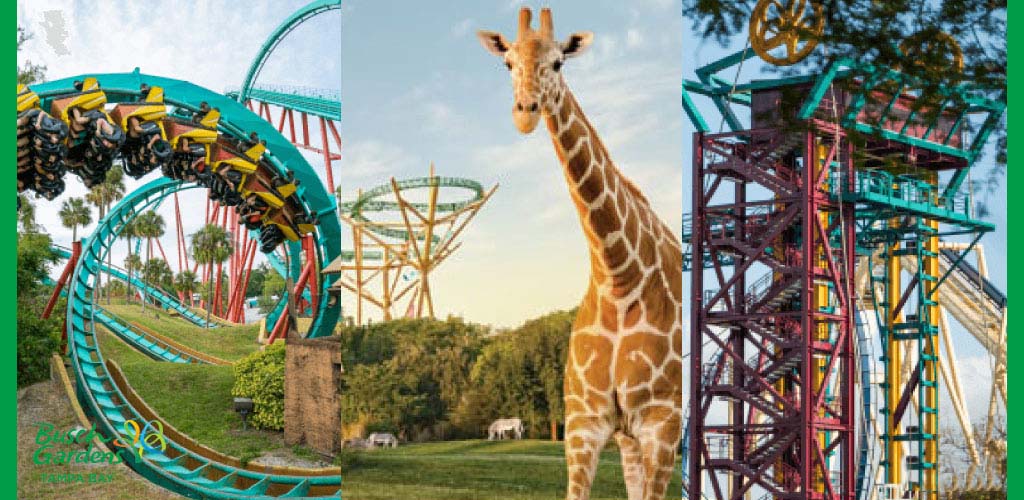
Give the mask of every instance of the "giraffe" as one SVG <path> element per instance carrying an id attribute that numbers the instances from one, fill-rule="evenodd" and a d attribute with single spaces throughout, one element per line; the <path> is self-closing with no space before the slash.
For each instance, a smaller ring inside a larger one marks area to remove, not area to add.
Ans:
<path id="1" fill-rule="evenodd" d="M 681 245 L 668 227 L 658 218 L 639 189 L 620 172 L 566 84 L 560 70 L 565 60 L 581 54 L 593 40 L 592 32 L 576 32 L 563 42 L 555 41 L 550 9 L 541 9 L 539 30 L 532 30 L 530 8 L 520 10 L 517 39 L 510 44 L 499 32 L 478 31 L 479 40 L 489 52 L 503 59 L 511 74 L 514 94 L 513 123 L 522 134 L 530 134 L 543 116 L 549 131 L 589 248 L 591 278 L 573 325 L 564 379 L 565 421 L 565 452 L 568 480 L 566 499 L 588 500 L 601 449 L 613 437 L 620 450 L 625 481 L 629 500 L 661 500 L 674 470 L 675 456 L 680 441 L 682 368 L 681 282 L 682 276 Z"/>

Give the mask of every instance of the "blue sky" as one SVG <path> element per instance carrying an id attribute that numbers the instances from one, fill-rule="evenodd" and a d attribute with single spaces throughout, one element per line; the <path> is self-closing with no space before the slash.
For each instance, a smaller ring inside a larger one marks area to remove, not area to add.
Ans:
<path id="1" fill-rule="evenodd" d="M 399 178 L 425 175 L 429 162 L 434 161 L 439 174 L 473 178 L 487 186 L 499 183 L 499 190 L 466 231 L 462 248 L 433 274 L 432 285 L 438 310 L 463 315 L 470 320 L 510 327 L 551 310 L 574 307 L 582 297 L 587 282 L 588 264 L 585 243 L 546 129 L 542 125 L 529 137 L 516 132 L 511 121 L 511 82 L 503 63 L 481 47 L 474 33 L 480 29 L 498 30 L 514 39 L 518 6 L 542 7 L 543 3 L 501 1 L 439 2 L 415 9 L 400 1 L 346 2 L 343 7 L 342 53 L 344 165 L 338 181 L 348 199 L 357 189 L 375 187 L 392 174 Z M 574 31 L 591 30 L 596 40 L 588 53 L 565 64 L 564 76 L 621 170 L 647 194 L 659 215 L 673 228 L 679 228 L 683 120 L 678 105 L 682 21 L 675 1 L 559 1 L 553 11 L 555 35 L 562 39 Z"/>

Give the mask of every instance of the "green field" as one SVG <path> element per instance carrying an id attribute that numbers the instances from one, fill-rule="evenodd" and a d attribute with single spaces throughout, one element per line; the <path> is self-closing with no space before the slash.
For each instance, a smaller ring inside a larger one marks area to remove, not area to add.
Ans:
<path id="1" fill-rule="evenodd" d="M 215 328 L 207 329 L 192 324 L 181 318 L 164 311 L 159 311 L 158 318 L 154 317 L 154 309 L 149 306 L 144 314 L 138 304 L 121 304 L 114 304 L 101 306 L 124 320 L 136 322 L 175 341 L 204 353 L 229 361 L 235 361 L 259 349 L 256 340 L 259 329 L 257 324 L 242 326 L 219 326 Z"/>
<path id="2" fill-rule="evenodd" d="M 343 497 L 365 500 L 400 499 L 432 500 L 436 499 L 469 500 L 495 499 L 510 500 L 564 499 L 566 482 L 562 443 L 532 440 L 495 442 L 472 440 L 406 445 L 393 449 L 383 449 L 368 451 L 344 451 L 342 457 Z M 626 498 L 618 452 L 613 446 L 603 452 L 591 498 L 597 500 Z M 681 498 L 680 477 L 678 471 L 669 487 L 667 498 Z"/>

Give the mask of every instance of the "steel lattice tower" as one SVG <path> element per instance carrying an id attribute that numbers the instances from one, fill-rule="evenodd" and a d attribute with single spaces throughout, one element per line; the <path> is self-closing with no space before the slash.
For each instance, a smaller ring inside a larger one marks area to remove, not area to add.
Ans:
<path id="1" fill-rule="evenodd" d="M 942 236 L 969 235 L 974 240 L 954 256 L 953 269 L 992 225 L 974 218 L 962 183 L 1005 108 L 1005 97 L 965 84 L 942 90 L 939 100 L 920 101 L 922 84 L 896 71 L 841 59 L 829 63 L 817 74 L 731 84 L 715 74 L 754 56 L 743 50 L 697 69 L 698 81 L 683 81 L 683 107 L 694 126 L 692 170 L 692 218 L 684 218 L 684 270 L 691 271 L 691 313 L 689 407 L 684 443 L 684 482 L 688 498 L 740 499 L 745 498 L 855 499 L 874 491 L 882 498 L 936 498 L 938 491 L 939 288 L 950 274 L 939 272 L 939 241 Z M 885 378 L 878 386 L 884 396 L 877 415 L 863 421 L 857 392 L 854 314 L 858 306 L 874 309 L 880 339 Z M 730 130 L 713 134 L 690 94 L 709 96 Z M 867 447 L 880 440 L 883 484 L 870 484 Z M 856 296 L 855 266 L 867 266 L 867 296 Z M 743 125 L 731 106 L 750 107 L 750 126 Z M 871 419 L 885 423 L 879 436 L 871 435 Z M 900 260 L 915 264 L 901 271 Z"/>

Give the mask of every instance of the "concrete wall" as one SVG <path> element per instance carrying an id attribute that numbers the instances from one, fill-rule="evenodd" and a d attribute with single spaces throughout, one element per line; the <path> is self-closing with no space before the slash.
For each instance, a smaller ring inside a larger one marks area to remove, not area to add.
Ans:
<path id="1" fill-rule="evenodd" d="M 340 389 L 341 365 L 340 338 L 311 339 L 289 338 L 287 342 L 285 376 L 285 441 L 289 446 L 299 444 L 325 454 L 333 454 L 340 449 L 341 420 L 340 415 Z"/>

